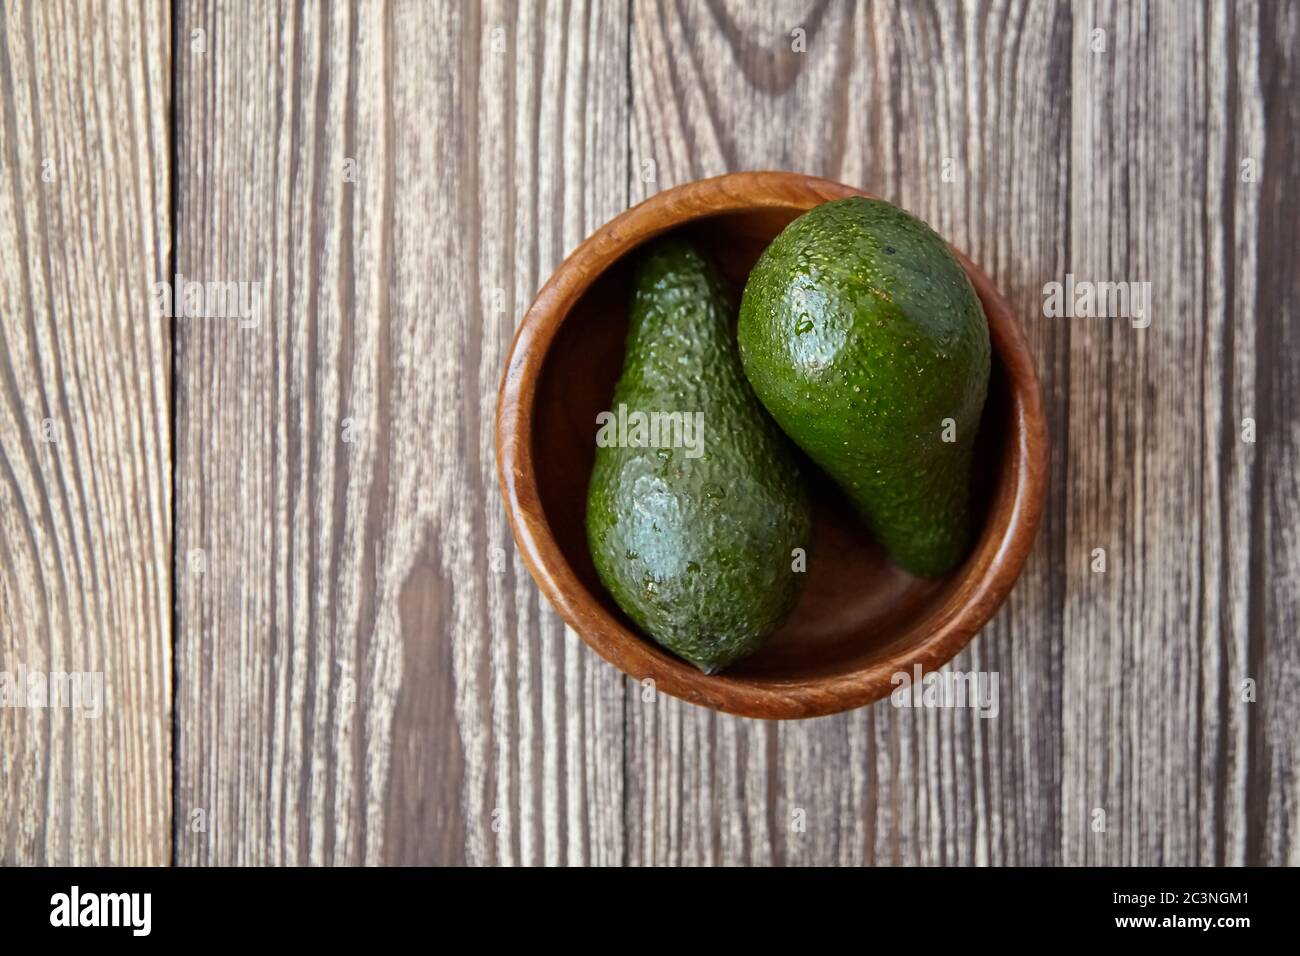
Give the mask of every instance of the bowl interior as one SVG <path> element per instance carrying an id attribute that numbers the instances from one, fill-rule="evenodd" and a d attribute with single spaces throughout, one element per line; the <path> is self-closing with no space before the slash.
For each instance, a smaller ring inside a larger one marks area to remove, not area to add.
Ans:
<path id="1" fill-rule="evenodd" d="M 799 605 L 785 624 L 760 651 L 724 671 L 725 678 L 782 686 L 859 671 L 897 659 L 932 632 L 931 622 L 950 611 L 965 565 L 937 583 L 916 578 L 896 567 L 874 541 L 837 487 L 807 460 L 802 464 L 814 505 L 814 535 L 808 563 L 808 579 Z M 638 632 L 601 585 L 587 546 L 584 523 L 586 495 L 595 452 L 596 416 L 611 407 L 613 390 L 623 364 L 633 251 L 608 267 L 575 303 L 558 330 L 539 376 L 533 410 L 533 455 L 539 499 L 556 543 L 589 595 L 634 634 Z M 675 230 L 696 242 L 739 290 L 762 250 L 802 209 L 768 209 L 698 219 Z M 1007 372 L 994 348 L 989 392 L 976 445 L 972 498 L 977 526 L 982 528 L 1005 475 L 1003 464 L 1011 431 Z"/>

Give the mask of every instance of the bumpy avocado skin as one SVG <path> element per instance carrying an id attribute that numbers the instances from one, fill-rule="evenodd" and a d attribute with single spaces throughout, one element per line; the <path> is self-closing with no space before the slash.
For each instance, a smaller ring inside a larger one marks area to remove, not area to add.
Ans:
<path id="1" fill-rule="evenodd" d="M 687 241 L 668 237 L 645 249 L 636 271 L 624 368 L 612 398 L 612 410 L 704 413 L 702 456 L 689 458 L 685 447 L 598 447 L 588 494 L 586 521 L 589 547 L 600 579 L 621 608 L 644 633 L 706 673 L 715 672 L 757 649 L 792 611 L 806 575 L 793 570 L 795 548 L 809 549 L 811 530 L 810 506 L 791 446 L 760 405 L 743 374 L 733 334 L 734 297 L 717 271 Z"/>
<path id="2" fill-rule="evenodd" d="M 972 451 L 988 387 L 990 350 L 987 322 L 972 284 L 944 241 L 919 219 L 885 201 L 851 198 L 821 204 L 796 219 L 766 248 L 744 287 L 737 338 L 744 369 L 758 397 L 787 435 L 846 491 L 876 538 L 899 565 L 915 575 L 941 577 L 965 558 L 971 538 L 969 503 Z M 951 419 L 953 442 L 945 442 L 945 419 Z"/>

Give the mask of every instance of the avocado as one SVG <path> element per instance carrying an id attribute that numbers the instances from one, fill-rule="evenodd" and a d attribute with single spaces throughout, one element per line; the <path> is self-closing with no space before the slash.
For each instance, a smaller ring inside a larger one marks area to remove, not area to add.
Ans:
<path id="1" fill-rule="evenodd" d="M 970 486 L 973 447 L 987 391 L 990 368 L 990 345 L 986 318 L 970 280 L 944 241 L 921 220 L 885 201 L 855 197 L 818 205 L 791 222 L 765 250 L 750 275 L 743 293 L 737 335 L 744 370 L 756 394 L 786 434 L 846 492 L 874 536 L 899 566 L 920 577 L 939 578 L 964 559 L 971 541 Z"/>
<path id="2" fill-rule="evenodd" d="M 589 548 L 601 581 L 622 610 L 647 636 L 709 674 L 756 650 L 788 616 L 800 593 L 811 530 L 810 504 L 796 464 L 797 453 L 764 411 L 743 375 L 734 337 L 735 296 L 715 269 L 688 241 L 669 237 L 646 248 L 635 270 L 624 368 L 613 393 L 612 410 L 598 416 L 597 450 L 588 493 L 586 523 Z"/>

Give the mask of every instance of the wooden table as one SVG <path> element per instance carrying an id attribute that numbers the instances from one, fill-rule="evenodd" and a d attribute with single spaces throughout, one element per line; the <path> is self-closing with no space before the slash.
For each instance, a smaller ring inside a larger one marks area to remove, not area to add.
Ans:
<path id="1" fill-rule="evenodd" d="M 0 707 L 0 863 L 657 863 L 1078 864 L 1300 863 L 1300 522 L 1300 2 L 731 3 L 720 0 L 339 3 L 27 1 L 0 6 L 0 668 L 103 673 L 106 699 L 98 720 L 63 708 Z M 662 188 L 726 170 L 793 169 L 863 186 L 918 213 L 990 271 L 1017 308 L 1039 360 L 1054 436 L 1051 499 L 1035 552 L 1006 607 L 952 666 L 1001 674 L 1000 716 L 876 707 L 827 719 L 775 725 L 724 717 L 661 696 L 653 703 L 563 628 L 515 554 L 494 479 L 492 411 L 513 326 L 547 275 L 583 237 L 619 211 Z M 1151 321 L 1044 317 L 1044 285 L 1064 279 L 1150 282 Z M 257 321 L 159 316 L 153 285 L 179 274 L 197 282 L 243 282 L 260 296 Z"/>

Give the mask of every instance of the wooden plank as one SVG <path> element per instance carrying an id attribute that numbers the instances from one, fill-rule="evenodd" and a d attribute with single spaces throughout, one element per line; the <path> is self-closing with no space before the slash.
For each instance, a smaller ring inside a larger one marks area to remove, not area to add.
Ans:
<path id="1" fill-rule="evenodd" d="M 6 4 L 0 7 L 0 263 L 0 668 L 9 693 L 0 713 L 0 864 L 116 865 L 165 863 L 170 857 L 171 525 L 169 379 L 170 321 L 153 313 L 153 287 L 167 275 L 170 253 L 168 118 L 170 99 L 170 15 L 166 3 L 143 4 Z M 35 674 L 50 688 L 48 697 L 29 682 Z"/>
<path id="2" fill-rule="evenodd" d="M 1052 503 L 1033 557 L 1006 608 L 952 667 L 1000 673 L 1000 717 L 984 720 L 967 711 L 904 711 L 885 705 L 824 720 L 771 725 L 710 714 L 661 697 L 652 706 L 629 694 L 628 814 L 631 860 L 641 863 L 1050 863 L 1059 860 L 1061 619 L 1064 506 L 1061 495 L 1067 329 L 1039 321 L 1042 281 L 1062 267 L 1068 219 L 1068 6 L 1061 4 L 914 5 L 910 4 L 677 4 L 666 1 L 633 4 L 633 172 L 655 168 L 656 182 L 632 184 L 643 191 L 733 169 L 786 168 L 858 184 L 917 212 L 989 269 L 1025 320 L 1049 400 L 1058 443 Z"/>
<path id="3" fill-rule="evenodd" d="M 1257 682 L 1257 703 L 1248 706 L 1235 696 L 1234 708 L 1248 707 L 1249 791 L 1245 859 L 1252 864 L 1300 866 L 1300 736 L 1297 732 L 1297 710 L 1300 706 L 1300 595 L 1296 585 L 1300 563 L 1300 475 L 1300 424 L 1293 411 L 1300 389 L 1300 273 L 1295 269 L 1296 249 L 1300 247 L 1300 49 L 1300 4 L 1263 3 L 1238 11 L 1236 57 L 1247 94 L 1238 156 L 1263 158 L 1257 183 L 1236 185 L 1251 215 L 1237 217 L 1237 233 L 1248 235 L 1239 271 L 1245 277 L 1237 299 L 1239 328 L 1253 331 L 1254 375 L 1236 387 L 1242 414 L 1256 416 L 1258 431 L 1254 452 L 1255 480 L 1249 488 L 1250 546 L 1248 562 L 1233 569 L 1237 594 L 1249 588 L 1249 639 L 1241 669 Z M 1243 508 L 1242 497 L 1233 497 L 1233 507 Z M 1247 447 L 1234 441 L 1235 452 Z"/>
<path id="4" fill-rule="evenodd" d="M 1274 643 L 1248 615 L 1246 568 L 1257 545 L 1252 487 L 1259 487 L 1257 453 L 1240 439 L 1255 373 L 1259 190 L 1240 182 L 1241 161 L 1260 149 L 1260 86 L 1252 62 L 1260 41 L 1254 4 L 1232 8 L 1096 3 L 1074 7 L 1070 270 L 1079 280 L 1150 282 L 1150 328 L 1121 319 L 1072 319 L 1071 324 L 1065 627 L 1062 817 L 1064 860 L 1071 863 L 1170 865 L 1245 862 L 1248 831 L 1247 752 L 1251 708 L 1238 697 L 1238 685 L 1250 674 L 1256 637 Z M 1106 549 L 1106 573 L 1094 572 L 1090 556 L 1097 547 Z"/>
<path id="5" fill-rule="evenodd" d="M 515 319 L 565 252 L 626 204 L 626 7 L 608 4 L 413 3 L 286 6 L 182 4 L 180 37 L 202 29 L 209 49 L 188 59 L 180 75 L 179 256 L 181 271 L 199 280 L 263 282 L 266 308 L 259 326 L 193 321 L 181 325 L 177 353 L 177 555 L 199 552 L 204 573 L 187 575 L 178 590 L 177 858 L 183 863 L 613 863 L 622 859 L 622 678 L 567 635 L 514 554 L 496 487 L 492 446 L 496 388 Z"/>
<path id="6" fill-rule="evenodd" d="M 478 444 L 466 476 L 475 489 L 463 507 L 480 518 L 461 532 L 468 559 L 458 579 L 466 582 L 486 570 L 486 609 L 454 632 L 460 652 L 481 661 L 480 678 L 457 681 L 461 736 L 474 743 L 468 766 L 483 782 L 481 791 L 467 795 L 467 812 L 486 822 L 495 809 L 497 828 L 481 824 L 468 843 L 466 858 L 472 862 L 534 865 L 619 863 L 622 859 L 623 677 L 590 653 L 541 597 L 515 549 L 500 501 L 495 472 L 494 423 L 496 392 L 517 321 L 540 286 L 571 249 L 627 205 L 626 3 L 593 1 L 564 4 L 484 3 L 469 35 L 479 37 L 477 58 L 467 65 L 461 177 L 477 187 L 478 200 L 461 218 L 478 283 L 467 290 L 473 308 L 464 333 L 477 349 L 478 411 L 469 436 Z"/>

